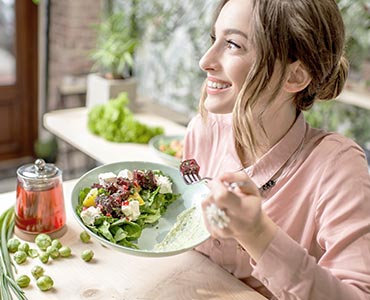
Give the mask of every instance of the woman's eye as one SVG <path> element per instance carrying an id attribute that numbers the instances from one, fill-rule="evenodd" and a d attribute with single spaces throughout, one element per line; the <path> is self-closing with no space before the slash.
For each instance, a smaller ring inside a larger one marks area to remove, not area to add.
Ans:
<path id="1" fill-rule="evenodd" d="M 233 49 L 239 49 L 242 47 L 240 46 L 235 42 L 232 40 L 226 40 L 227 46 L 228 48 Z"/>
<path id="2" fill-rule="evenodd" d="M 211 45 L 212 44 L 214 44 L 216 39 L 216 38 L 214 34 L 210 34 Z"/>

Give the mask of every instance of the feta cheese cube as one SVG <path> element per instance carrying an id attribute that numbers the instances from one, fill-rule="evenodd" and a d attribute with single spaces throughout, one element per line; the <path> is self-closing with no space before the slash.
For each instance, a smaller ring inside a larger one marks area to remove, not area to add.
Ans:
<path id="1" fill-rule="evenodd" d="M 168 177 L 160 175 L 155 175 L 155 179 L 157 184 L 160 188 L 159 193 L 162 194 L 168 193 L 172 193 L 172 183 L 169 179 Z"/>
<path id="2" fill-rule="evenodd" d="M 122 205 L 121 209 L 123 214 L 130 220 L 128 221 L 133 221 L 137 220 L 140 215 L 140 207 L 139 201 L 135 200 L 130 200 L 132 201 L 129 201 L 128 205 Z"/>
<path id="3" fill-rule="evenodd" d="M 118 174 L 117 177 L 120 177 L 125 178 L 131 180 L 133 180 L 134 177 L 132 171 L 131 171 L 127 169 L 123 169 L 125 170 L 121 170 Z"/>
<path id="4" fill-rule="evenodd" d="M 115 173 L 111 172 L 106 172 L 108 173 L 100 173 L 98 176 L 99 182 L 102 186 L 103 185 L 107 183 L 113 183 L 115 182 L 117 177 Z"/>
<path id="5" fill-rule="evenodd" d="M 82 211 L 80 215 L 82 220 L 84 224 L 89 225 L 93 225 L 95 220 L 95 219 L 101 215 L 101 211 L 99 207 L 98 207 L 91 206 L 86 209 Z"/>

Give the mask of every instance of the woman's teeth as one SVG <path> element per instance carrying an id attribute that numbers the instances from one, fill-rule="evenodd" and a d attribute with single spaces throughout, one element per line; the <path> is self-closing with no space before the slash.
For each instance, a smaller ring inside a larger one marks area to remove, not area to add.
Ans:
<path id="1" fill-rule="evenodd" d="M 231 85 L 229 84 L 216 82 L 208 81 L 207 86 L 211 88 L 218 89 L 224 89 L 230 87 Z"/>

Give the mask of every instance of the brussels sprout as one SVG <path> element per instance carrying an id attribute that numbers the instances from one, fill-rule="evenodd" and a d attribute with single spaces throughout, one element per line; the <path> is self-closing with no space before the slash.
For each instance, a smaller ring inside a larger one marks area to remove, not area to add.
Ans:
<path id="1" fill-rule="evenodd" d="M 15 252 L 13 257 L 14 261 L 18 264 L 22 264 L 26 261 L 27 257 L 27 254 L 23 251 L 21 251 L 17 250 L 19 251 Z"/>
<path id="2" fill-rule="evenodd" d="M 47 246 L 46 252 L 50 257 L 54 259 L 59 258 L 60 255 L 59 250 L 57 247 L 49 246 L 48 248 Z"/>
<path id="3" fill-rule="evenodd" d="M 87 243 L 89 242 L 91 238 L 89 234 L 85 231 L 84 231 L 80 233 L 80 238 L 83 243 Z"/>
<path id="4" fill-rule="evenodd" d="M 29 249 L 27 253 L 28 256 L 32 258 L 36 258 L 39 254 L 37 250 L 35 249 Z"/>
<path id="5" fill-rule="evenodd" d="M 51 277 L 47 275 L 43 275 L 37 279 L 36 282 L 36 283 L 38 287 L 41 291 L 46 291 L 52 288 L 54 284 L 54 283 Z"/>
<path id="6" fill-rule="evenodd" d="M 45 250 L 51 245 L 52 241 L 51 237 L 49 235 L 45 234 L 38 234 L 35 239 L 35 242 L 38 247 L 42 250 Z"/>
<path id="7" fill-rule="evenodd" d="M 92 250 L 88 249 L 86 250 L 85 250 L 81 253 L 81 257 L 84 261 L 88 262 L 93 258 L 94 254 L 94 252 Z"/>
<path id="8" fill-rule="evenodd" d="M 8 251 L 11 253 L 15 253 L 18 249 L 18 248 L 21 243 L 18 239 L 14 238 L 12 238 L 8 240 L 7 245 Z"/>
<path id="9" fill-rule="evenodd" d="M 46 264 L 48 262 L 49 258 L 49 254 L 45 252 L 40 252 L 39 254 L 39 258 L 42 263 Z"/>
<path id="10" fill-rule="evenodd" d="M 27 243 L 23 243 L 18 246 L 18 250 L 23 251 L 27 254 L 30 248 L 29 244 Z"/>
<path id="11" fill-rule="evenodd" d="M 71 254 L 71 248 L 67 246 L 62 246 L 59 250 L 60 256 L 63 257 L 69 257 Z"/>
<path id="12" fill-rule="evenodd" d="M 59 249 L 62 247 L 62 243 L 57 239 L 53 239 L 55 240 L 52 240 L 51 246 L 55 247 Z"/>
<path id="13" fill-rule="evenodd" d="M 35 266 L 31 269 L 31 273 L 35 279 L 37 279 L 43 275 L 44 273 L 44 269 L 40 266 L 37 265 Z"/>
<path id="14" fill-rule="evenodd" d="M 25 275 L 19 275 L 21 276 L 17 277 L 16 282 L 19 287 L 24 288 L 28 287 L 30 283 L 30 279 L 29 276 Z"/>

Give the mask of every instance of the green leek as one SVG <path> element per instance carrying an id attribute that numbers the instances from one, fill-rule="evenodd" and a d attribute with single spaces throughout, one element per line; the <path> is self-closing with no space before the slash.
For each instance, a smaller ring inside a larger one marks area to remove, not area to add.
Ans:
<path id="1" fill-rule="evenodd" d="M 5 300 L 14 300 L 12 299 L 28 300 L 24 292 L 17 284 L 14 278 L 13 270 L 15 267 L 10 258 L 9 252 L 7 246 L 8 240 L 12 237 L 14 230 L 15 221 L 14 220 L 14 207 L 11 207 L 4 212 L 0 217 L 0 282 L 0 299 Z"/>

